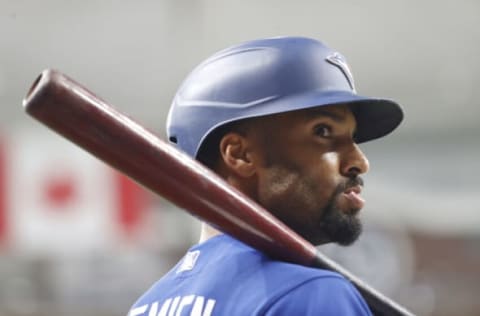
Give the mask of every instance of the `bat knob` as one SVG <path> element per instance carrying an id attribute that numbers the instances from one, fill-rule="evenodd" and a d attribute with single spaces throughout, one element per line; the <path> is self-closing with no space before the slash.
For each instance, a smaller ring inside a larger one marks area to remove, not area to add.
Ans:
<path id="1" fill-rule="evenodd" d="M 46 69 L 37 77 L 31 86 L 22 102 L 23 107 L 25 108 L 27 112 L 30 112 L 30 104 L 32 104 L 31 100 L 42 91 L 45 86 L 51 81 L 52 77 L 58 74 L 58 72 L 54 70 L 50 69 Z"/>

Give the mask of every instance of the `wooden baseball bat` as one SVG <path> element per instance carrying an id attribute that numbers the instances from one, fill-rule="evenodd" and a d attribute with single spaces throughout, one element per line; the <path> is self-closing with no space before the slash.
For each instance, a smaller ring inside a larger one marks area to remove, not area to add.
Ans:
<path id="1" fill-rule="evenodd" d="M 232 187 L 214 173 L 196 161 L 159 138 L 115 109 L 86 89 L 66 76 L 54 70 L 45 70 L 37 78 L 23 101 L 24 108 L 30 115 L 108 164 L 122 172 L 155 193 L 161 195 L 201 220 L 276 259 L 331 270 L 339 273 L 352 282 L 362 295 L 375 315 L 414 315 L 404 308 L 374 289 L 322 254 L 311 244 L 298 235 L 260 206 Z"/>

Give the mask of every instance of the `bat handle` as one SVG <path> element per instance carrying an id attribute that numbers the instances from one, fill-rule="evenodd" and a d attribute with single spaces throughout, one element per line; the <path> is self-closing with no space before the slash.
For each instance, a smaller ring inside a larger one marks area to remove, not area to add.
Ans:
<path id="1" fill-rule="evenodd" d="M 340 274 L 353 284 L 363 297 L 375 316 L 415 316 L 414 314 L 373 288 L 341 266 L 317 250 L 316 256 L 313 262 L 312 266 L 336 272 Z"/>

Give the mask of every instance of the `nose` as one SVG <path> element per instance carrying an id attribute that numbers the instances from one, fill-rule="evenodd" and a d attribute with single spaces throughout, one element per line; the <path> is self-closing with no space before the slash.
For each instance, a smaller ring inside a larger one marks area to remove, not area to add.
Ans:
<path id="1" fill-rule="evenodd" d="M 341 172 L 343 176 L 350 177 L 357 176 L 364 173 L 368 172 L 369 168 L 369 162 L 367 158 L 364 154 L 360 149 L 357 144 L 353 143 L 345 149 L 343 154 L 341 168 Z"/>

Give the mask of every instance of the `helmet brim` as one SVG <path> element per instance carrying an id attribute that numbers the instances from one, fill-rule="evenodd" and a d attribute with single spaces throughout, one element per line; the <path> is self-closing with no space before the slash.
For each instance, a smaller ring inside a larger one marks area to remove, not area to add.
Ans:
<path id="1" fill-rule="evenodd" d="M 206 138 L 218 128 L 228 123 L 245 119 L 270 115 L 325 106 L 338 105 L 347 105 L 352 111 L 355 117 L 357 124 L 356 132 L 353 140 L 357 143 L 361 143 L 382 137 L 392 132 L 400 124 L 403 119 L 403 112 L 400 106 L 392 100 L 360 96 L 350 91 L 330 91 L 326 92 L 314 91 L 312 92 L 290 95 L 286 97 L 274 96 L 263 101 L 250 104 L 217 104 L 207 107 L 203 106 L 201 107 L 191 106 L 189 110 L 191 115 L 182 117 L 185 124 L 194 124 L 187 120 L 200 117 L 207 119 L 214 116 L 219 123 L 214 125 L 208 130 L 201 133 L 202 137 L 191 142 L 198 144 L 193 152 L 189 152 L 192 156 L 196 157 L 200 147 Z M 195 111 L 202 112 L 202 115 L 196 115 Z M 204 115 L 208 112 L 211 115 Z"/>
<path id="2" fill-rule="evenodd" d="M 357 130 L 355 136 L 356 143 L 362 143 L 382 137 L 390 133 L 398 127 L 402 121 L 404 116 L 402 109 L 396 102 L 384 99 L 367 99 L 355 101 L 348 103 L 357 121 Z"/>
<path id="3" fill-rule="evenodd" d="M 268 115 L 285 112 L 305 109 L 333 105 L 347 105 L 352 111 L 356 119 L 357 125 L 355 137 L 356 143 L 361 143 L 382 137 L 390 133 L 397 128 L 402 121 L 404 116 L 403 111 L 399 104 L 391 100 L 379 98 L 368 97 L 345 91 L 331 91 L 327 92 L 312 92 L 305 94 L 294 95 L 283 98 L 282 97 L 270 100 L 262 106 L 255 108 L 255 112 L 244 111 L 244 118 Z M 241 117 L 237 117 L 236 120 L 243 118 Z"/>

